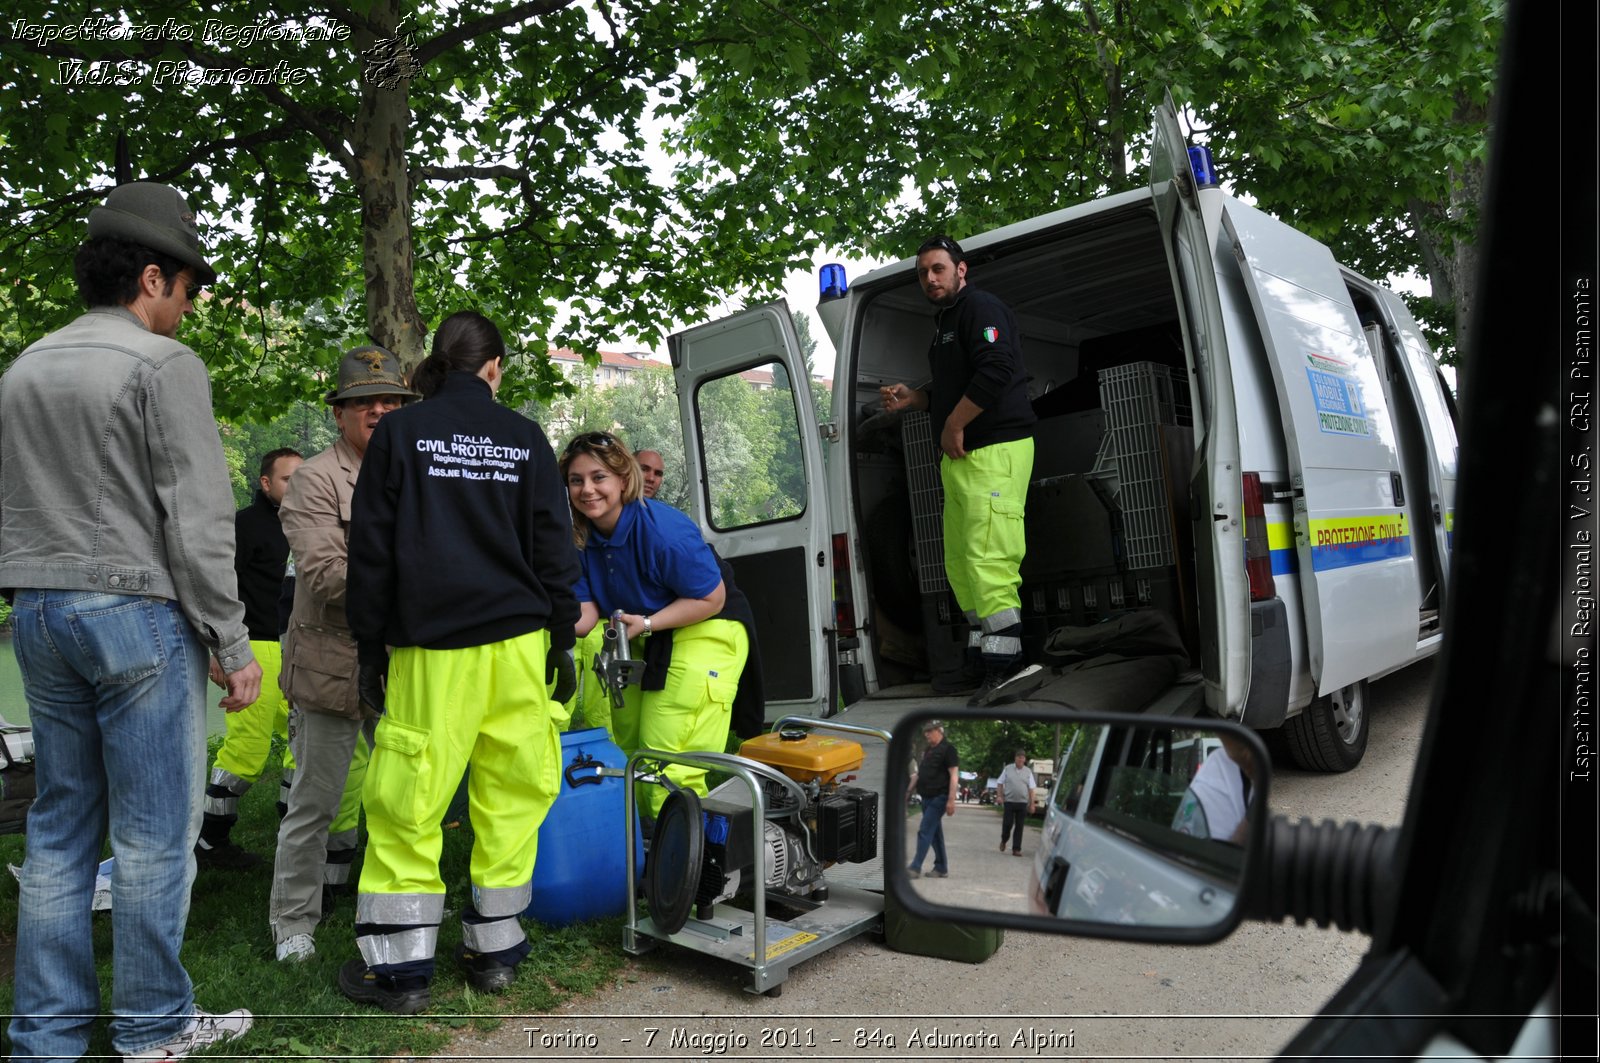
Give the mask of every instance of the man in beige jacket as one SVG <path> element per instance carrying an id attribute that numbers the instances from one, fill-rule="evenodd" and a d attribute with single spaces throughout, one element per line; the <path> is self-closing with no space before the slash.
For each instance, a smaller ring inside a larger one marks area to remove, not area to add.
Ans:
<path id="1" fill-rule="evenodd" d="M 341 362 L 338 387 L 326 396 L 341 433 L 333 446 L 305 462 L 293 475 L 279 513 L 294 561 L 296 580 L 293 609 L 284 641 L 280 683 L 291 704 L 290 745 L 297 767 L 279 833 L 269 911 L 278 961 L 303 961 L 316 954 L 312 936 L 323 915 L 323 885 L 347 882 L 358 843 L 358 800 L 375 721 L 367 719 L 357 692 L 357 653 L 345 615 L 347 544 L 351 501 L 366 446 L 380 418 L 416 394 L 404 385 L 396 357 L 380 347 L 368 346 L 352 350 Z"/>

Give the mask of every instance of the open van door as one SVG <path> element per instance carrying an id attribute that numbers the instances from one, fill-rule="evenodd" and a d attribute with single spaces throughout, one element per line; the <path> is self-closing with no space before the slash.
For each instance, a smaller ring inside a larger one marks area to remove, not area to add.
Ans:
<path id="1" fill-rule="evenodd" d="M 780 300 L 672 335 L 668 342 L 684 431 L 692 514 L 709 544 L 729 563 L 754 612 L 768 719 L 787 713 L 827 715 L 829 694 L 827 633 L 833 626 L 825 475 L 812 387 L 787 303 Z"/>
<path id="2" fill-rule="evenodd" d="M 1151 154 L 1150 183 L 1180 314 L 1190 376 L 1201 393 L 1193 404 L 1196 452 L 1190 491 L 1193 500 L 1196 578 L 1202 670 L 1207 689 L 1207 704 L 1220 716 L 1243 719 L 1251 680 L 1252 649 L 1249 581 L 1243 565 L 1243 506 L 1237 419 L 1210 240 L 1170 92 L 1155 112 Z M 1211 519 L 1229 513 L 1234 519 Z"/>
<path id="3" fill-rule="evenodd" d="M 1413 529 L 1415 535 L 1430 534 L 1434 536 L 1444 576 L 1448 578 L 1459 448 L 1456 424 L 1436 362 L 1419 327 L 1399 294 L 1381 288 L 1377 294 L 1383 312 L 1397 337 L 1399 375 L 1412 406 L 1419 411 L 1421 425 L 1432 459 L 1429 463 L 1430 527 Z"/>
<path id="4" fill-rule="evenodd" d="M 1268 356 L 1284 427 L 1293 493 L 1295 538 L 1312 671 L 1319 693 L 1328 694 L 1416 657 L 1420 595 L 1403 493 L 1398 439 L 1377 364 L 1336 261 L 1328 247 L 1251 207 L 1230 199 L 1222 210 Z"/>

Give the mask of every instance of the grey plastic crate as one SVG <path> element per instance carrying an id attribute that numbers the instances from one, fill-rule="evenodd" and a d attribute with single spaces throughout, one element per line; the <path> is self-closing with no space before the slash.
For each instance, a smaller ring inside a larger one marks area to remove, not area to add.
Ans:
<path id="1" fill-rule="evenodd" d="M 912 513 L 914 542 L 919 588 L 923 594 L 939 594 L 950 590 L 944 564 L 943 533 L 943 492 L 939 469 L 939 454 L 932 435 L 929 415 L 922 410 L 905 414 L 901 423 L 903 449 Z"/>
<path id="2" fill-rule="evenodd" d="M 1107 429 L 1096 464 L 1096 472 L 1113 472 L 1117 481 L 1117 500 L 1122 519 L 1125 558 L 1128 569 L 1165 567 L 1174 563 L 1167 485 L 1160 425 L 1192 425 L 1185 379 L 1167 366 L 1151 362 L 1138 362 L 1101 369 L 1098 380 Z"/>

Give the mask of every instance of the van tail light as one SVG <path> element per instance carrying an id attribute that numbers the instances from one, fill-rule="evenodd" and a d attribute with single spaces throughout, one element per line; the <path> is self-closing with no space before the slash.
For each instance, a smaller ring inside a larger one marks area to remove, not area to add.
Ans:
<path id="1" fill-rule="evenodd" d="M 853 598 L 850 562 L 850 544 L 848 535 L 842 533 L 832 536 L 832 564 L 836 631 L 841 638 L 853 637 L 858 633 Z"/>
<path id="2" fill-rule="evenodd" d="M 1275 598 L 1275 591 L 1261 481 L 1258 473 L 1250 472 L 1242 476 L 1245 535 L 1245 559 L 1252 601 L 1266 601 Z"/>

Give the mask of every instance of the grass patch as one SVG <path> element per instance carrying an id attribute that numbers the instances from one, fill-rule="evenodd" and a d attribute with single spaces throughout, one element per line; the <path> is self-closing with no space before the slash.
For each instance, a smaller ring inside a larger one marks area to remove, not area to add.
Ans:
<path id="1" fill-rule="evenodd" d="M 276 753 L 262 778 L 243 798 L 233 840 L 266 859 L 260 867 L 248 872 L 201 870 L 196 878 L 182 957 L 194 983 L 198 1006 L 214 1012 L 248 1007 L 257 1017 L 250 1033 L 222 1049 L 227 1055 L 317 1058 L 419 1056 L 439 1053 L 461 1027 L 494 1030 L 506 1015 L 537 1015 L 609 985 L 627 960 L 621 946 L 622 917 L 556 929 L 523 920 L 533 948 L 513 986 L 501 995 L 478 994 L 467 985 L 452 961 L 460 936 L 459 914 L 470 899 L 468 864 L 473 835 L 468 824 L 445 830 L 441 865 L 447 892 L 445 918 L 440 929 L 430 1012 L 416 1017 L 396 1017 L 346 1000 L 335 985 L 339 967 L 357 955 L 353 935 L 354 898 L 344 895 L 315 932 L 317 955 L 305 964 L 277 964 L 267 915 L 278 820 L 275 809 L 280 769 Z M 104 1006 L 110 1002 L 112 913 L 94 913 L 93 932 Z M 0 874 L 0 938 L 8 946 L 15 941 L 19 889 L 11 874 Z M 20 865 L 25 851 L 22 836 L 0 837 L 0 861 Z M 111 1055 L 109 1036 L 101 1022 L 90 1045 L 89 1054 Z M 12 1011 L 13 982 L 0 981 L 0 1010 Z"/>

